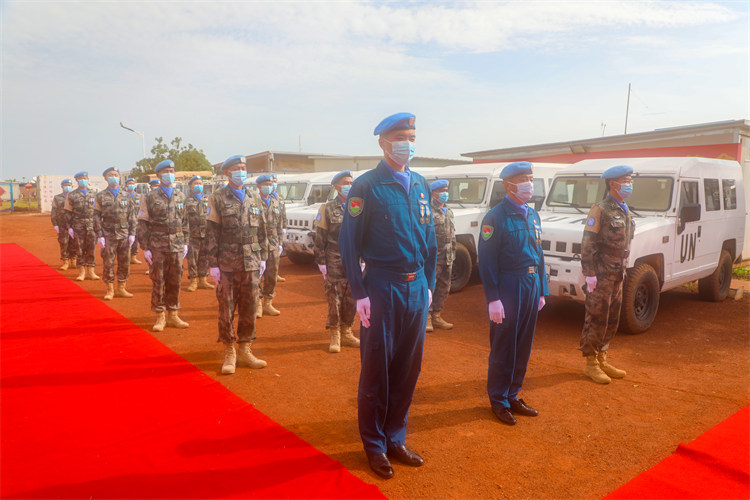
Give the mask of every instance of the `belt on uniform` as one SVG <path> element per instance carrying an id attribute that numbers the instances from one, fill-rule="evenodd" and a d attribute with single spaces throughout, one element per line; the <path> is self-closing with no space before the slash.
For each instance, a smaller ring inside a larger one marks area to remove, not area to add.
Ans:
<path id="1" fill-rule="evenodd" d="M 522 268 L 514 269 L 501 269 L 499 274 L 514 275 L 518 275 L 535 274 L 537 271 L 537 266 L 527 266 Z"/>
<path id="2" fill-rule="evenodd" d="M 410 282 L 424 277 L 424 269 L 421 268 L 413 272 L 404 273 L 392 271 L 384 269 L 372 267 L 368 265 L 366 268 L 366 273 L 385 279 L 389 281 Z"/>
<path id="3" fill-rule="evenodd" d="M 628 257 L 630 253 L 630 249 L 621 249 L 610 247 L 601 247 L 600 252 L 608 256 L 619 258 L 623 258 L 623 259 Z"/>

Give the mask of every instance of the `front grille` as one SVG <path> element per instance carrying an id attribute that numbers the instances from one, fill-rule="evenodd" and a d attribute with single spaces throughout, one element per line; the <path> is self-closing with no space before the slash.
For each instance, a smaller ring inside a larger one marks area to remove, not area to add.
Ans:
<path id="1" fill-rule="evenodd" d="M 581 243 L 573 243 L 572 246 L 572 253 L 576 254 L 580 254 L 581 252 Z"/>
<path id="2" fill-rule="evenodd" d="M 545 250 L 550 250 L 551 246 L 551 244 L 550 240 L 542 240 L 542 249 Z"/>
<path id="3" fill-rule="evenodd" d="M 567 246 L 565 242 L 556 242 L 556 246 L 555 247 L 557 252 L 565 252 Z"/>

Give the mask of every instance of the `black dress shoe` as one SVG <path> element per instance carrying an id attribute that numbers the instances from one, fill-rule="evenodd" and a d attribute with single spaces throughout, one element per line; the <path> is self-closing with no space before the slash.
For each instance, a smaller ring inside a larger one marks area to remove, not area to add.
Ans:
<path id="1" fill-rule="evenodd" d="M 411 450 L 404 445 L 401 446 L 389 448 L 387 453 L 388 457 L 395 459 L 400 462 L 409 466 L 418 467 L 424 465 L 424 459 L 415 452 Z"/>
<path id="2" fill-rule="evenodd" d="M 503 423 L 507 425 L 516 425 L 516 419 L 512 414 L 509 408 L 501 407 L 492 407 L 492 410 L 496 417 Z"/>
<path id="3" fill-rule="evenodd" d="M 539 412 L 529 406 L 521 399 L 515 400 L 511 399 L 509 400 L 511 412 L 520 415 L 529 416 L 531 417 L 538 416 Z"/>
<path id="4" fill-rule="evenodd" d="M 368 462 L 371 469 L 379 476 L 385 479 L 391 479 L 394 475 L 394 471 L 388 458 L 385 453 L 375 454 L 371 454 L 367 453 Z"/>

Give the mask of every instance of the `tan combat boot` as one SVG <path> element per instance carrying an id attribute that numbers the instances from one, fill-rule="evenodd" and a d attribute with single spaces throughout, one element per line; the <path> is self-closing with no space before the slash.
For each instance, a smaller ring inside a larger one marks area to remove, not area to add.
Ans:
<path id="1" fill-rule="evenodd" d="M 94 266 L 85 266 L 86 273 L 86 277 L 85 278 L 89 280 L 99 280 L 100 278 L 99 276 L 95 274 L 94 270 Z"/>
<path id="2" fill-rule="evenodd" d="M 354 336 L 352 332 L 351 327 L 346 326 L 341 329 L 341 346 L 360 348 L 360 340 Z"/>
<path id="3" fill-rule="evenodd" d="M 617 368 L 607 362 L 607 352 L 598 352 L 597 359 L 600 367 L 603 372 L 610 377 L 619 379 L 625 377 L 626 373 L 625 371 Z"/>
<path id="4" fill-rule="evenodd" d="M 115 297 L 129 298 L 133 298 L 133 294 L 126 290 L 125 285 L 126 287 L 126 282 L 121 280 L 118 284 L 117 288 L 115 291 Z"/>
<path id="5" fill-rule="evenodd" d="M 216 287 L 215 286 L 207 281 L 207 276 L 203 276 L 198 278 L 198 289 L 213 289 Z"/>
<path id="6" fill-rule="evenodd" d="M 285 282 L 287 280 L 281 276 L 277 276 L 277 283 Z"/>
<path id="7" fill-rule="evenodd" d="M 260 297 L 256 302 L 256 318 L 262 318 L 263 314 L 263 307 L 262 300 Z"/>
<path id="8" fill-rule="evenodd" d="M 157 317 L 156 322 L 152 328 L 152 330 L 156 332 L 160 332 L 163 331 L 166 324 L 166 315 L 164 311 L 157 313 Z"/>
<path id="9" fill-rule="evenodd" d="M 253 369 L 259 369 L 263 368 L 267 366 L 267 362 L 263 360 L 256 358 L 251 349 L 251 342 L 243 342 L 239 344 L 239 362 L 243 363 Z"/>
<path id="10" fill-rule="evenodd" d="M 76 269 L 77 267 L 77 259 L 75 258 L 71 258 L 70 261 L 70 268 Z"/>
<path id="11" fill-rule="evenodd" d="M 105 300 L 112 300 L 114 296 L 114 287 L 113 283 L 106 283 L 107 290 L 106 293 L 103 298 Z"/>
<path id="12" fill-rule="evenodd" d="M 338 327 L 332 327 L 327 329 L 331 339 L 329 347 L 329 353 L 339 353 L 341 350 L 341 333 Z"/>
<path id="13" fill-rule="evenodd" d="M 234 374 L 236 369 L 236 364 L 237 360 L 236 351 L 233 343 L 224 343 L 225 349 L 224 354 L 225 356 L 221 371 L 222 374 Z"/>
<path id="14" fill-rule="evenodd" d="M 191 284 L 187 287 L 186 291 L 191 292 L 195 292 L 198 288 L 198 278 L 191 278 L 190 283 Z"/>
<path id="15" fill-rule="evenodd" d="M 449 330 L 453 328 L 454 324 L 446 322 L 441 316 L 441 312 L 431 312 L 432 320 L 432 325 L 436 328 Z"/>
<path id="16" fill-rule="evenodd" d="M 595 382 L 601 384 L 607 384 L 611 382 L 611 379 L 601 369 L 598 362 L 596 354 L 593 354 L 586 357 L 586 367 L 584 370 L 584 374 L 590 378 Z"/>
<path id="17" fill-rule="evenodd" d="M 280 311 L 274 308 L 272 304 L 272 299 L 270 298 L 266 298 L 263 302 L 263 304 L 262 313 L 271 316 L 276 316 L 280 315 Z"/>
<path id="18" fill-rule="evenodd" d="M 79 270 L 78 276 L 76 278 L 77 281 L 82 281 L 85 279 L 86 275 L 86 270 L 85 266 L 80 266 L 78 270 Z"/>
<path id="19" fill-rule="evenodd" d="M 433 327 L 431 313 L 428 312 L 428 315 L 426 327 L 426 332 L 433 332 L 434 328 Z"/>
<path id="20" fill-rule="evenodd" d="M 62 270 L 67 270 L 69 267 L 69 259 L 63 259 L 62 262 L 62 264 L 59 269 Z"/>
<path id="21" fill-rule="evenodd" d="M 182 329 L 188 328 L 189 324 L 181 319 L 178 315 L 178 311 L 174 310 L 169 310 L 167 317 L 166 326 L 171 327 Z"/>
<path id="22" fill-rule="evenodd" d="M 141 261 L 137 259 L 137 255 L 135 254 L 131 254 L 130 259 L 130 263 L 133 264 L 142 264 L 142 262 Z"/>

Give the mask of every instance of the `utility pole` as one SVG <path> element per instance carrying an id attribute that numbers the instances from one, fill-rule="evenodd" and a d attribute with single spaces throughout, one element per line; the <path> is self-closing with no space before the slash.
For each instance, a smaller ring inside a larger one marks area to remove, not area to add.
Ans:
<path id="1" fill-rule="evenodd" d="M 627 102 L 626 109 L 626 114 L 625 123 L 624 134 L 627 134 L 628 117 L 629 113 L 629 105 L 631 90 L 631 83 L 629 83 L 628 88 Z"/>

